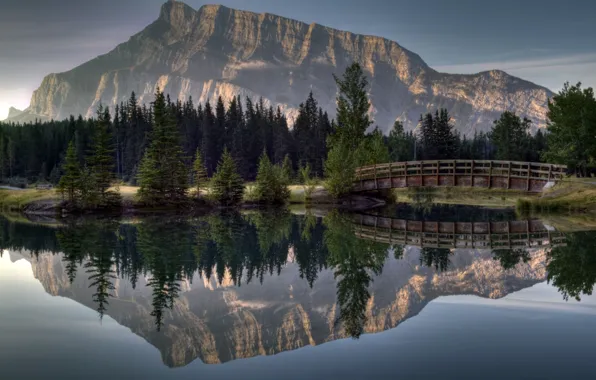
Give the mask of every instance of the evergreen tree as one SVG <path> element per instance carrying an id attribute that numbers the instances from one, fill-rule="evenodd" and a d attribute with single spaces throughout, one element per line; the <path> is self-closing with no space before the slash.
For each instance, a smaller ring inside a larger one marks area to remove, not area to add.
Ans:
<path id="1" fill-rule="evenodd" d="M 291 159 L 290 158 L 289 154 L 286 154 L 283 161 L 281 168 L 282 168 L 282 173 L 284 177 L 284 181 L 289 184 L 291 183 L 294 176 Z"/>
<path id="2" fill-rule="evenodd" d="M 521 161 L 525 160 L 527 151 L 529 147 L 530 139 L 529 132 L 531 121 L 526 118 L 522 119 L 513 112 L 506 111 L 501 116 L 499 120 L 495 120 L 490 135 L 490 140 L 495 148 L 495 158 L 499 160 L 506 160 Z"/>
<path id="3" fill-rule="evenodd" d="M 193 171 L 196 190 L 197 197 L 199 197 L 201 188 L 204 188 L 208 181 L 208 178 L 205 167 L 203 163 L 202 156 L 200 151 L 197 147 L 196 155 L 195 156 L 195 160 L 193 164 Z"/>
<path id="4" fill-rule="evenodd" d="M 110 124 L 110 117 L 109 110 L 100 105 L 97 112 L 98 119 L 91 156 L 87 159 L 92 172 L 98 203 L 96 206 L 103 207 L 120 204 L 121 200 L 120 194 L 109 190 L 114 179 L 114 169 L 115 165 L 113 155 L 114 151 L 111 146 L 111 137 L 109 132 Z"/>
<path id="5" fill-rule="evenodd" d="M 225 149 L 216 171 L 212 178 L 211 183 L 212 193 L 214 198 L 220 205 L 228 207 L 238 205 L 242 200 L 244 192 L 244 186 L 243 181 L 237 171 L 235 162 L 227 149 Z"/>
<path id="6" fill-rule="evenodd" d="M 544 155 L 545 161 L 554 163 L 567 165 L 580 176 L 586 176 L 588 167 L 596 167 L 596 145 L 595 141 L 596 131 L 596 101 L 593 88 L 581 89 L 581 83 L 571 86 L 566 82 L 563 89 L 551 99 L 549 99 L 547 116 L 548 120 L 547 133 L 548 148 Z"/>
<path id="7" fill-rule="evenodd" d="M 430 112 L 420 118 L 420 124 L 423 152 L 424 159 L 430 160 L 449 159 L 454 158 L 457 151 L 458 139 L 457 135 L 453 132 L 453 126 L 451 123 L 451 119 L 446 109 L 436 110 L 434 117 Z"/>
<path id="8" fill-rule="evenodd" d="M 338 197 L 350 191 L 354 179 L 355 169 L 358 164 L 357 159 L 360 155 L 356 153 L 359 149 L 367 128 L 372 124 L 368 115 L 370 104 L 367 94 L 368 82 L 359 63 L 353 63 L 346 71 L 341 79 L 334 76 L 339 92 L 337 100 L 337 117 L 338 125 L 334 132 L 329 138 L 329 152 L 325 167 L 325 172 L 328 179 L 326 183 L 329 191 L 334 197 Z"/>
<path id="9" fill-rule="evenodd" d="M 390 157 L 388 148 L 385 142 L 384 137 L 381 131 L 376 128 L 371 134 L 366 136 L 358 150 L 359 155 L 357 160 L 360 165 L 372 165 L 390 162 Z"/>
<path id="10" fill-rule="evenodd" d="M 215 116 L 208 100 L 204 108 L 202 126 L 203 127 L 202 134 L 201 150 L 204 156 L 204 162 L 208 175 L 212 175 L 215 170 L 217 161 L 217 139 L 215 121 Z"/>
<path id="11" fill-rule="evenodd" d="M 264 150 L 259 162 L 259 167 L 256 179 L 256 192 L 257 198 L 260 202 L 270 204 L 277 204 L 285 202 L 289 198 L 290 194 L 288 187 L 288 179 L 282 168 L 276 165 L 272 165 L 265 150 Z"/>
<path id="12" fill-rule="evenodd" d="M 68 147 L 63 165 L 63 170 L 64 174 L 59 181 L 58 190 L 62 193 L 63 197 L 66 195 L 66 200 L 73 205 L 77 200 L 77 192 L 79 189 L 81 177 L 81 169 L 76 154 L 74 139 L 70 141 Z"/>
<path id="13" fill-rule="evenodd" d="M 138 194 L 142 202 L 148 204 L 179 204 L 186 200 L 187 184 L 187 171 L 184 163 L 183 152 L 179 142 L 179 137 L 175 122 L 171 113 L 166 107 L 165 99 L 163 93 L 158 89 L 156 93 L 156 98 L 153 104 L 153 113 L 154 125 L 151 134 L 151 142 L 145 153 L 139 172 L 139 179 L 140 187 Z"/>

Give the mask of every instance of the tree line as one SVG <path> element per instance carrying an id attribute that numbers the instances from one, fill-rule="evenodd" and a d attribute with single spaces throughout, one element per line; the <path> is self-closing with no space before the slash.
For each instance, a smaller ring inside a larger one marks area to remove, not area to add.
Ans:
<path id="1" fill-rule="evenodd" d="M 300 170 L 308 167 L 310 176 L 317 178 L 325 177 L 328 189 L 333 195 L 340 196 L 349 190 L 356 166 L 392 161 L 408 161 L 426 159 L 467 159 L 545 161 L 569 165 L 571 170 L 583 176 L 589 174 L 595 167 L 596 102 L 591 88 L 582 90 L 580 84 L 565 87 L 548 102 L 548 129 L 531 134 L 532 121 L 508 111 L 503 113 L 488 133 L 476 133 L 471 137 L 462 136 L 457 131 L 447 109 L 421 115 L 418 128 L 406 132 L 401 121 L 396 121 L 388 135 L 384 136 L 378 128 L 371 131 L 370 104 L 367 78 L 359 64 L 355 63 L 348 67 L 342 77 L 335 77 L 338 88 L 336 119 L 332 120 L 319 106 L 311 92 L 300 108 L 292 129 L 280 108 L 267 107 L 262 99 L 255 103 L 249 98 L 235 97 L 226 105 L 220 97 L 213 108 L 209 102 L 195 106 L 192 99 L 175 102 L 158 90 L 151 105 L 139 105 L 134 92 L 128 101 L 120 103 L 111 114 L 107 108 L 99 107 L 96 117 L 87 119 L 71 116 L 68 120 L 20 124 L 0 123 L 0 181 L 15 183 L 26 181 L 47 181 L 58 183 L 78 163 L 81 178 L 89 179 L 89 187 L 102 187 L 98 194 L 88 194 L 93 205 L 116 200 L 104 185 L 117 180 L 141 186 L 145 202 L 182 199 L 189 185 L 199 178 L 217 177 L 218 167 L 227 161 L 227 173 L 235 172 L 238 181 L 252 181 L 258 178 L 259 168 L 268 168 L 260 162 L 266 157 L 273 167 L 284 166 L 289 177 L 284 180 L 295 181 Z M 201 169 L 195 166 L 199 158 Z"/>

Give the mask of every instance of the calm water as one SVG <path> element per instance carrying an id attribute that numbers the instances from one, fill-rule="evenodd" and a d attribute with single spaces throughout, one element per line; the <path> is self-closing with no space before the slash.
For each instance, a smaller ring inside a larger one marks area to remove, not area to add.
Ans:
<path id="1" fill-rule="evenodd" d="M 252 379 L 471 378 L 545 379 L 596 378 L 596 297 L 590 295 L 596 280 L 596 232 L 559 232 L 546 221 L 518 220 L 512 212 L 462 207 L 426 207 L 422 209 L 403 206 L 380 211 L 376 216 L 330 213 L 323 217 L 282 212 L 215 215 L 192 219 L 154 218 L 116 220 L 84 220 L 66 226 L 0 221 L 0 379 L 192 379 L 231 378 Z"/>

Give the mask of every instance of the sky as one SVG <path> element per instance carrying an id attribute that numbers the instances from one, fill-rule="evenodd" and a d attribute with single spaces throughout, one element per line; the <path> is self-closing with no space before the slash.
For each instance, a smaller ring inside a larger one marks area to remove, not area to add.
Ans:
<path id="1" fill-rule="evenodd" d="M 497 68 L 557 91 L 567 81 L 574 83 L 581 81 L 585 87 L 596 87 L 596 1 L 592 0 L 298 0 L 185 0 L 187 4 L 197 9 L 202 5 L 216 1 L 229 7 L 276 14 L 310 23 L 314 22 L 352 32 L 385 37 L 418 54 L 435 70 L 452 73 L 472 73 Z M 160 7 L 165 0 L 0 0 L 0 121 L 6 116 L 10 105 L 22 110 L 28 106 L 32 93 L 48 73 L 66 71 L 109 51 L 148 25 L 158 17 Z"/>

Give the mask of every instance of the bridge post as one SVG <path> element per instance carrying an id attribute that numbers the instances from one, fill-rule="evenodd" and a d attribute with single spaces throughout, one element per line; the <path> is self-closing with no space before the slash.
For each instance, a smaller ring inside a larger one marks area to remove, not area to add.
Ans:
<path id="1" fill-rule="evenodd" d="M 492 223 L 490 220 L 488 223 L 488 240 L 489 246 L 492 250 L 492 239 L 491 234 L 492 229 L 491 225 Z"/>
<path id="2" fill-rule="evenodd" d="M 529 220 L 526 220 L 526 224 L 527 240 L 528 248 L 532 247 L 531 246 L 530 229 L 530 227 Z"/>
<path id="3" fill-rule="evenodd" d="M 378 190 L 378 186 L 377 171 L 377 166 L 375 163 L 374 170 L 375 187 L 375 190 Z"/>
<path id="4" fill-rule="evenodd" d="M 490 162 L 489 171 L 488 188 L 490 189 L 492 186 L 492 177 L 493 161 L 491 160 Z"/>
<path id="5" fill-rule="evenodd" d="M 404 170 L 403 174 L 405 187 L 407 188 L 408 186 L 408 163 L 406 160 L 404 163 Z"/>
<path id="6" fill-rule="evenodd" d="M 508 162 L 508 166 L 507 183 L 507 189 L 510 189 L 511 181 L 510 182 L 511 172 L 511 162 Z"/>
<path id="7" fill-rule="evenodd" d="M 511 239 L 510 232 L 511 228 L 510 225 L 510 221 L 507 221 L 507 230 L 508 244 L 508 248 L 511 249 Z"/>
<path id="8" fill-rule="evenodd" d="M 527 190 L 529 193 L 530 188 L 531 174 L 531 163 L 528 163 L 527 181 Z"/>
<path id="9" fill-rule="evenodd" d="M 393 188 L 392 173 L 392 163 L 389 163 L 389 174 L 390 184 L 389 188 L 391 189 Z"/>
<path id="10" fill-rule="evenodd" d="M 457 186 L 456 173 L 456 167 L 457 165 L 456 160 L 453 160 L 452 176 L 453 180 L 452 178 L 453 185 L 454 187 Z"/>
<path id="11" fill-rule="evenodd" d="M 472 160 L 471 165 L 471 187 L 474 187 L 474 173 L 475 167 L 474 162 L 476 161 Z"/>
<path id="12" fill-rule="evenodd" d="M 549 182 L 551 181 L 552 169 L 553 166 L 551 165 L 549 165 L 548 181 Z"/>
<path id="13" fill-rule="evenodd" d="M 437 160 L 436 165 L 436 186 L 439 187 L 439 178 L 440 164 L 440 160 Z"/>

